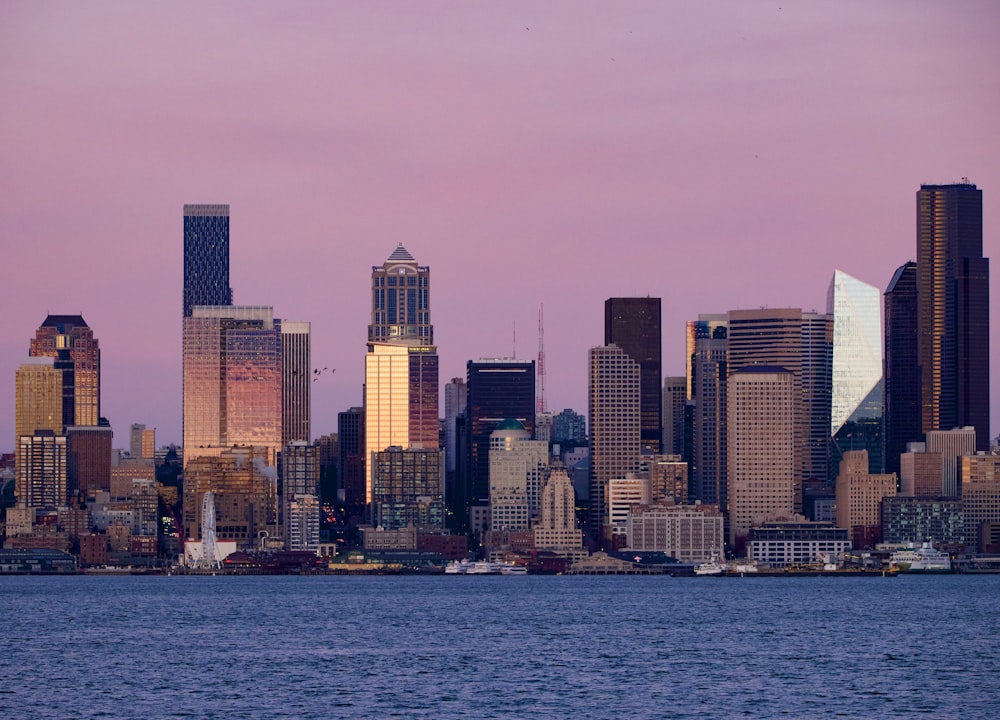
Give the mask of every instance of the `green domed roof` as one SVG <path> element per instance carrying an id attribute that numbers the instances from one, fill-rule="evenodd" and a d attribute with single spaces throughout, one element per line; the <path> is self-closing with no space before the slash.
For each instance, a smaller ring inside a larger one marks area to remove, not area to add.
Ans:
<path id="1" fill-rule="evenodd" d="M 523 423 L 516 419 L 508 418 L 502 421 L 496 426 L 495 430 L 519 430 L 524 431 L 525 429 Z"/>

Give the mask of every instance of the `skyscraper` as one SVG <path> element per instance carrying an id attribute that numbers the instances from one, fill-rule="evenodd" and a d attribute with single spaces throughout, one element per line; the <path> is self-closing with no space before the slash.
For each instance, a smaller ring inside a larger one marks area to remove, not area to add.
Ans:
<path id="1" fill-rule="evenodd" d="M 466 386 L 467 390 L 464 458 L 460 463 L 468 506 L 486 506 L 489 502 L 489 459 L 490 437 L 497 425 L 506 419 L 518 420 L 530 436 L 534 436 L 535 408 L 535 362 L 504 358 L 467 361 Z"/>
<path id="2" fill-rule="evenodd" d="M 375 475 L 374 455 L 391 447 L 434 450 L 439 446 L 439 398 L 437 349 L 433 344 L 433 328 L 430 317 L 429 292 L 430 268 L 420 265 L 400 243 L 382 266 L 372 266 L 371 308 L 365 369 L 364 433 L 366 504 L 372 504 Z"/>
<path id="3" fill-rule="evenodd" d="M 100 416 L 100 353 L 98 341 L 81 315 L 48 315 L 30 342 L 29 355 L 35 357 L 54 357 L 54 367 L 62 373 L 62 426 L 98 425 Z"/>
<path id="4" fill-rule="evenodd" d="M 439 391 L 438 386 L 438 359 L 436 347 L 418 344 L 415 339 L 387 343 L 377 342 L 369 343 L 365 363 L 365 406 L 366 503 L 372 503 L 373 454 L 394 446 L 404 449 L 436 449 L 439 443 L 438 422 Z"/>
<path id="5" fill-rule="evenodd" d="M 397 340 L 415 340 L 422 345 L 433 345 L 433 327 L 431 323 L 429 293 L 430 268 L 426 266 L 420 266 L 404 246 L 400 243 L 383 265 L 372 267 L 371 316 L 368 332 L 368 342 L 385 342 Z"/>
<path id="6" fill-rule="evenodd" d="M 282 441 L 284 446 L 296 441 L 307 442 L 311 441 L 311 392 L 313 380 L 311 369 L 311 327 L 309 322 L 296 322 L 280 320 L 282 359 Z"/>
<path id="7" fill-rule="evenodd" d="M 921 431 L 967 426 L 976 427 L 977 450 L 988 451 L 990 439 L 989 414 L 989 266 L 982 249 L 982 193 L 974 184 L 964 183 L 949 185 L 922 185 L 917 194 L 917 276 L 919 361 L 921 377 Z"/>
<path id="8" fill-rule="evenodd" d="M 872 472 L 880 472 L 882 468 L 882 418 L 883 414 L 882 357 L 882 339 L 880 313 L 880 294 L 877 288 L 836 269 L 830 285 L 827 298 L 827 312 L 833 319 L 832 391 L 830 433 L 833 440 L 832 468 L 838 467 L 843 451 L 867 451 L 867 458 L 872 465 Z"/>
<path id="9" fill-rule="evenodd" d="M 662 450 L 663 415 L 662 406 L 662 349 L 661 326 L 661 298 L 640 298 L 608 298 L 605 304 L 605 346 L 615 344 L 638 363 L 640 368 L 641 426 L 642 451 L 647 454 L 660 454 Z"/>
<path id="10" fill-rule="evenodd" d="M 784 368 L 761 365 L 748 365 L 730 374 L 728 385 L 728 489 L 729 541 L 738 548 L 749 532 L 752 525 L 764 520 L 790 518 L 795 509 L 796 478 L 799 471 L 796 454 L 797 409 L 801 396 L 793 373 Z"/>
<path id="11" fill-rule="evenodd" d="M 192 307 L 198 305 L 219 306 L 232 305 L 232 293 L 229 276 L 229 204 L 204 205 L 194 204 L 184 204 L 184 248 L 183 317 L 191 317 Z"/>
<path id="12" fill-rule="evenodd" d="M 701 501 L 726 507 L 726 474 L 727 470 L 726 447 L 728 360 L 728 340 L 727 317 L 723 315 L 700 315 L 698 321 L 688 321 L 688 369 L 690 397 L 693 404 L 691 453 L 692 469 L 691 488 L 694 498 Z"/>
<path id="13" fill-rule="evenodd" d="M 623 478 L 637 469 L 641 457 L 640 408 L 640 364 L 615 344 L 590 348 L 589 359 L 589 386 L 590 448 L 590 533 L 595 539 L 603 536 L 603 527 L 608 521 L 608 484 L 610 480 Z"/>
<path id="14" fill-rule="evenodd" d="M 259 306 L 194 306 L 191 316 L 183 319 L 183 429 L 185 466 L 196 457 L 218 455 L 221 450 L 237 446 L 258 448 L 268 465 L 275 466 L 276 454 L 282 447 L 282 365 L 281 332 L 273 318 L 272 308 Z"/>
<path id="15" fill-rule="evenodd" d="M 62 373 L 54 368 L 54 359 L 50 357 L 30 358 L 20 365 L 16 373 L 15 402 L 15 447 L 20 436 L 33 434 L 38 430 L 50 430 L 56 434 L 62 434 L 64 428 L 62 408 Z"/>
<path id="16" fill-rule="evenodd" d="M 918 360 L 919 350 L 917 320 L 917 265 L 913 262 L 907 262 L 896 270 L 884 294 L 885 353 L 884 364 L 884 406 L 885 420 L 884 465 L 886 472 L 900 474 L 900 456 L 906 451 L 907 443 L 919 441 L 923 436 L 920 397 L 920 369 Z"/>

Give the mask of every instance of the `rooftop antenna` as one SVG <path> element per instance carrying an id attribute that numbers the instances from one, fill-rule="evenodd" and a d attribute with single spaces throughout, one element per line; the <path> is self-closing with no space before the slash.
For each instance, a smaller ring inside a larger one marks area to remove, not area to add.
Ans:
<path id="1" fill-rule="evenodd" d="M 512 346 L 512 359 L 517 359 L 516 346 L 516 319 L 513 323 Z"/>
<path id="2" fill-rule="evenodd" d="M 537 374 L 537 386 L 536 413 L 543 413 L 546 411 L 545 398 L 545 358 L 544 347 L 543 304 L 540 303 L 538 319 L 538 343 Z"/>

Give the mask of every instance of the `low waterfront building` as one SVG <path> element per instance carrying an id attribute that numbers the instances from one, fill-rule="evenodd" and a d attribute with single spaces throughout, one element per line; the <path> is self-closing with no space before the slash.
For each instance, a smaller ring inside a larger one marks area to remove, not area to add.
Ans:
<path id="1" fill-rule="evenodd" d="M 849 551 L 852 548 L 847 529 L 835 527 L 829 522 L 766 522 L 751 529 L 747 545 L 747 559 L 774 568 L 786 567 L 790 565 L 824 563 Z"/>
<path id="2" fill-rule="evenodd" d="M 691 563 L 705 562 L 722 554 L 724 546 L 724 519 L 717 505 L 655 505 L 634 507 L 628 516 L 626 523 L 626 533 L 629 551 L 646 552 L 662 552 L 682 562 Z"/>
<path id="3" fill-rule="evenodd" d="M 52 549 L 1 549 L 0 554 L 0 574 L 54 574 L 73 573 L 77 572 L 77 562 L 75 557 L 66 552 Z"/>
<path id="4" fill-rule="evenodd" d="M 932 541 L 936 544 L 950 546 L 962 545 L 966 543 L 965 520 L 962 500 L 954 497 L 918 497 L 897 496 L 883 498 L 881 505 L 882 543 L 902 545 L 911 542 L 919 546 L 924 542 Z"/>

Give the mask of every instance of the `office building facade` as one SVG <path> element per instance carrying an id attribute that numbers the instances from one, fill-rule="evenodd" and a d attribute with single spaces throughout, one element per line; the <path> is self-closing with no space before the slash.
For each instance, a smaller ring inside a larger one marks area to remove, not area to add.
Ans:
<path id="1" fill-rule="evenodd" d="M 183 317 L 190 317 L 194 306 L 198 305 L 213 306 L 232 305 L 232 295 L 229 276 L 229 204 L 185 204 L 184 209 L 183 298 Z"/>
<path id="2" fill-rule="evenodd" d="M 634 298 L 608 298 L 605 303 L 605 346 L 616 345 L 639 365 L 640 377 L 640 427 L 642 451 L 647 454 L 658 454 L 662 453 L 663 427 L 661 298 Z"/>
<path id="3" fill-rule="evenodd" d="M 54 359 L 54 368 L 62 374 L 62 427 L 76 425 L 98 425 L 100 416 L 100 353 L 99 344 L 91 329 L 81 315 L 48 315 L 30 342 L 29 355 L 33 357 L 50 357 Z"/>

